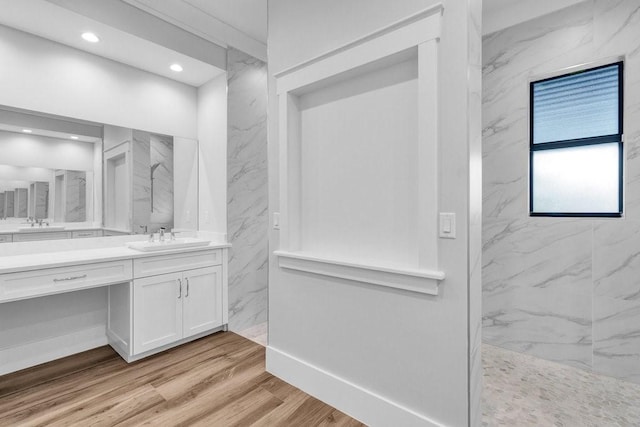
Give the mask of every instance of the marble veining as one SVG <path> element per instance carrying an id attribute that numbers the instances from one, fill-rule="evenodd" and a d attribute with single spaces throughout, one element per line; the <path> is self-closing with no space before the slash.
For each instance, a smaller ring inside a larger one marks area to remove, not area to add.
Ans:
<path id="1" fill-rule="evenodd" d="M 34 209 L 33 216 L 36 218 L 48 218 L 48 214 L 49 194 L 49 182 L 36 182 L 34 186 L 34 192 L 35 190 L 34 199 Z"/>
<path id="2" fill-rule="evenodd" d="M 15 191 L 15 216 L 19 218 L 26 218 L 28 215 L 28 190 L 25 188 L 16 188 Z"/>
<path id="3" fill-rule="evenodd" d="M 169 230 L 173 227 L 174 200 L 173 177 L 173 138 L 168 136 L 152 134 L 134 129 L 132 145 L 133 173 L 133 231 L 137 233 L 144 232 L 144 226 L 150 232 L 155 232 L 162 226 Z M 152 207 L 152 178 L 153 180 L 153 210 Z"/>
<path id="4" fill-rule="evenodd" d="M 134 130 L 132 133 L 131 152 L 132 168 L 133 172 L 132 177 L 132 190 L 133 204 L 132 208 L 133 218 L 133 232 L 138 233 L 142 231 L 141 227 L 148 226 L 151 208 L 150 183 L 150 133 Z M 151 232 L 154 230 L 147 229 Z"/>
<path id="5" fill-rule="evenodd" d="M 5 217 L 14 217 L 14 191 L 5 191 Z"/>
<path id="6" fill-rule="evenodd" d="M 630 427 L 640 425 L 640 385 L 600 375 L 485 344 L 482 349 L 484 387 L 482 396 L 483 412 L 482 426 L 544 426 L 591 427 L 620 426 Z"/>
<path id="7" fill-rule="evenodd" d="M 66 197 L 65 222 L 82 222 L 86 221 L 86 171 L 66 171 L 65 177 Z"/>
<path id="8" fill-rule="evenodd" d="M 227 56 L 228 96 L 228 201 L 228 240 L 232 245 L 229 256 L 229 328 L 234 331 L 242 331 L 265 322 L 267 318 L 268 214 L 267 163 L 267 81 L 266 64 L 237 50 L 229 48 Z"/>
<path id="9" fill-rule="evenodd" d="M 482 82 L 482 1 L 470 1 L 469 5 L 468 22 L 468 40 L 469 44 L 468 55 L 469 69 L 468 104 L 468 129 L 469 149 L 471 161 L 469 174 L 470 209 L 469 232 L 470 236 L 469 257 L 469 348 L 470 352 L 469 359 L 469 424 L 473 426 L 480 425 L 482 415 L 481 400 L 483 383 L 482 378 L 482 363 L 481 359 L 482 337 L 482 246 L 481 238 L 482 232 Z"/>
<path id="10" fill-rule="evenodd" d="M 169 229 L 173 227 L 174 203 L 174 190 L 173 186 L 174 180 L 173 138 L 169 136 L 150 134 L 150 156 L 151 178 L 153 184 L 150 191 L 151 199 L 151 210 L 149 222 L 153 228 L 158 228 L 164 226 Z"/>
<path id="11" fill-rule="evenodd" d="M 637 0 L 588 0 L 553 13 L 486 36 L 483 41 L 483 336 L 484 342 L 577 367 L 640 383 L 640 243 L 640 71 L 640 5 Z M 544 77 L 570 66 L 608 59 L 612 61 L 623 56 L 625 60 L 625 108 L 624 112 L 625 174 L 625 215 L 623 219 L 607 219 L 529 218 L 528 213 L 528 175 L 529 81 Z"/>

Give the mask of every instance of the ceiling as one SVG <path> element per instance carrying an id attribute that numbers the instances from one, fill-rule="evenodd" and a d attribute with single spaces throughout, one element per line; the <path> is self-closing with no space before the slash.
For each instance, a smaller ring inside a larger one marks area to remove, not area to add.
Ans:
<path id="1" fill-rule="evenodd" d="M 0 131 L 4 131 L 18 133 L 25 135 L 35 135 L 75 141 L 96 143 L 102 141 L 103 127 L 99 124 L 76 119 L 65 118 L 58 116 L 42 113 L 37 113 L 10 107 L 0 106 Z"/>
<path id="2" fill-rule="evenodd" d="M 483 0 L 483 34 L 485 35 L 553 12 L 586 0 Z"/>
<path id="3" fill-rule="evenodd" d="M 20 30 L 107 58 L 193 86 L 197 87 L 224 72 L 224 64 L 220 67 L 157 42 L 94 19 L 46 0 L 13 1 L 11 7 L 5 7 L 0 15 L 0 24 Z M 93 44 L 85 41 L 79 36 L 88 30 L 99 36 L 101 42 Z M 174 63 L 178 63 L 184 68 L 181 73 L 172 72 L 168 67 Z M 201 38 L 195 38 L 203 42 Z"/>
<path id="4" fill-rule="evenodd" d="M 163 1 L 153 0 L 121 0 L 155 16 L 223 47 L 232 46 L 266 62 L 267 60 L 267 0 L 167 0 Z"/>
<path id="5" fill-rule="evenodd" d="M 147 71 L 196 87 L 200 86 L 223 72 L 226 67 L 225 48 L 232 46 L 262 60 L 267 61 L 267 0 L 23 0 L 11 2 L 11 7 L 5 7 L 0 15 L 0 23 L 27 32 Z M 488 34 L 585 0 L 483 0 L 483 34 Z M 80 38 L 80 33 L 91 30 L 101 38 L 100 43 L 90 44 Z M 180 73 L 172 72 L 168 66 L 177 62 L 185 69 Z"/>
<path id="6" fill-rule="evenodd" d="M 214 1 L 208 0 L 182 0 L 182 2 L 200 10 L 213 18 L 224 22 L 255 39 L 265 44 L 267 43 L 267 0 L 218 0 Z"/>

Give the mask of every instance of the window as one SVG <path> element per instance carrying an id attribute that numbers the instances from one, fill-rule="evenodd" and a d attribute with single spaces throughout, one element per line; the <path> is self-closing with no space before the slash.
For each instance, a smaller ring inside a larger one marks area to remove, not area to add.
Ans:
<path id="1" fill-rule="evenodd" d="M 530 216 L 617 217 L 622 216 L 622 190 L 623 162 L 622 131 L 623 127 L 622 96 L 623 63 L 612 64 L 530 83 Z"/>

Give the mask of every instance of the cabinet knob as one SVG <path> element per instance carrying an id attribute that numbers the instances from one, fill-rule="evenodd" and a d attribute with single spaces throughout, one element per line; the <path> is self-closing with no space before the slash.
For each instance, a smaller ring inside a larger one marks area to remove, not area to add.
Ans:
<path id="1" fill-rule="evenodd" d="M 187 278 L 185 278 L 186 284 L 186 293 L 185 297 L 188 297 L 189 295 L 189 279 Z"/>

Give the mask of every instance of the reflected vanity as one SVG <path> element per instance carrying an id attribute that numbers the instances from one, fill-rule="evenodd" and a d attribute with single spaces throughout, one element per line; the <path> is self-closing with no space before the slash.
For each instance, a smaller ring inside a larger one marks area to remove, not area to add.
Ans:
<path id="1" fill-rule="evenodd" d="M 79 348 L 86 349 L 107 343 L 127 361 L 133 361 L 226 328 L 228 321 L 227 280 L 228 244 L 214 241 L 207 232 L 198 231 L 198 144 L 195 140 L 104 124 L 100 124 L 0 106 L 0 150 L 3 164 L 0 169 L 0 242 L 9 244 L 0 245 L 0 304 L 22 304 L 28 299 L 47 298 L 39 313 L 56 322 L 58 309 L 66 298 L 60 294 L 86 295 L 90 288 L 105 288 L 103 300 L 97 292 L 90 302 L 91 310 L 104 310 L 105 323 L 91 339 L 86 338 Z M 47 351 L 33 352 L 30 347 L 42 345 L 41 341 L 16 336 L 9 356 L 0 353 L 0 376 L 80 350 L 65 347 L 64 337 L 48 337 Z M 33 318 L 28 309 L 19 313 L 21 328 L 28 327 Z M 159 230 L 168 231 L 164 240 L 152 237 Z M 0 334 L 7 331 L 6 321 Z"/>
<path id="2" fill-rule="evenodd" d="M 162 228 L 175 231 L 197 231 L 198 165 L 198 146 L 195 140 L 85 121 L 7 107 L 0 107 L 0 150 L 3 154 L 0 166 L 0 243 L 12 242 L 153 233 Z"/>

